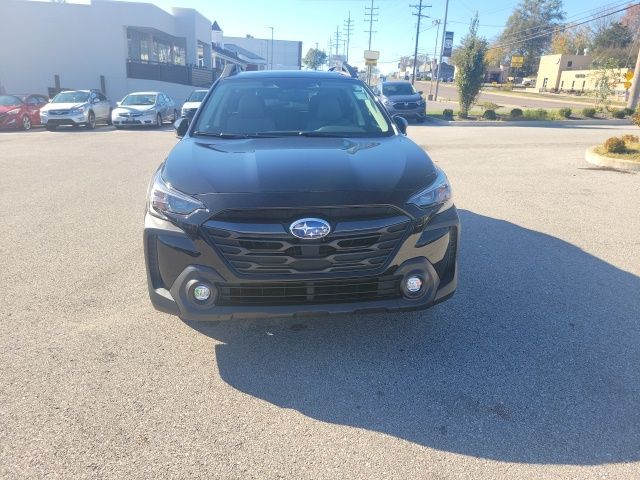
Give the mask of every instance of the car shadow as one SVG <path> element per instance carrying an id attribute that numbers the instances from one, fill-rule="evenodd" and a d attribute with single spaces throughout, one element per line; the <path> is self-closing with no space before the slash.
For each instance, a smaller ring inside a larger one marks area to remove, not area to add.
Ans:
<path id="1" fill-rule="evenodd" d="M 504 221 L 461 210 L 462 230 L 459 292 L 449 301 L 424 312 L 278 320 L 263 320 L 208 323 L 188 322 L 191 327 L 221 342 L 215 346 L 215 358 L 221 377 L 233 388 L 283 408 L 291 408 L 317 420 L 379 432 L 439 450 L 509 462 L 588 465 L 640 461 L 640 278 L 593 256 L 563 240 Z"/>

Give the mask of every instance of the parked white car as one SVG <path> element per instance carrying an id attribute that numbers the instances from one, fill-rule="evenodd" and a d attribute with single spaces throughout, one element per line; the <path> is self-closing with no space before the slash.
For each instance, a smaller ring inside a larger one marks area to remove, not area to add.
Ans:
<path id="1" fill-rule="evenodd" d="M 83 125 L 88 129 L 94 129 L 97 122 L 104 122 L 108 124 L 111 122 L 111 104 L 102 92 L 95 90 L 75 90 L 73 91 L 63 91 L 59 93 L 46 105 L 41 108 L 40 113 L 41 122 L 46 129 L 51 131 L 56 130 L 58 126 L 64 125 L 77 127 Z"/>
<path id="2" fill-rule="evenodd" d="M 182 107 L 181 113 L 181 117 L 186 118 L 192 119 L 203 100 L 209 90 L 194 90 L 190 95 L 185 102 Z"/>
<path id="3" fill-rule="evenodd" d="M 160 128 L 165 121 L 174 122 L 178 117 L 178 112 L 176 109 L 175 102 L 166 94 L 162 92 L 133 92 L 124 97 L 124 98 L 113 111 L 111 117 L 112 124 L 118 129 L 130 126 L 151 126 Z"/>

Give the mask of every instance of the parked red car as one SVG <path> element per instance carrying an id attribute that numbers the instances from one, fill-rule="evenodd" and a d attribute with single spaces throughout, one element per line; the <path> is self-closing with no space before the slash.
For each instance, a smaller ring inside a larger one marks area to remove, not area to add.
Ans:
<path id="1" fill-rule="evenodd" d="M 50 101 L 45 95 L 35 94 L 24 94 L 22 95 L 0 95 L 0 128 L 14 128 L 26 130 L 30 130 L 32 126 L 41 124 L 40 117 L 40 109 Z"/>

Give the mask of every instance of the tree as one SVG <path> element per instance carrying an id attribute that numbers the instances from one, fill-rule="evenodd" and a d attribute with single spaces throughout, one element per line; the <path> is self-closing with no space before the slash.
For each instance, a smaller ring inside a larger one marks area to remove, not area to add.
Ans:
<path id="1" fill-rule="evenodd" d="M 496 45 L 492 46 L 489 50 L 488 48 L 485 58 L 485 62 L 488 67 L 495 68 L 500 67 L 501 64 L 505 64 L 506 50 Z"/>
<path id="2" fill-rule="evenodd" d="M 478 36 L 478 14 L 476 14 L 472 20 L 468 34 L 462 40 L 461 44 L 452 55 L 452 59 L 457 68 L 456 81 L 459 96 L 460 116 L 464 118 L 468 115 L 469 110 L 476 100 L 483 82 L 485 67 L 485 59 L 487 54 L 488 46 L 486 39 Z"/>
<path id="3" fill-rule="evenodd" d="M 614 60 L 617 67 L 626 67 L 631 66 L 631 63 L 635 61 L 634 49 L 633 42 L 633 35 L 629 27 L 619 22 L 614 22 L 606 29 L 602 30 L 594 36 L 591 46 L 595 64 L 602 64 L 610 60 Z"/>
<path id="4" fill-rule="evenodd" d="M 628 8 L 620 20 L 621 24 L 629 28 L 633 35 L 635 41 L 640 40 L 640 5 L 635 5 Z"/>
<path id="5" fill-rule="evenodd" d="M 615 88 L 622 80 L 617 60 L 610 58 L 600 64 L 596 70 L 589 76 L 594 79 L 596 89 L 592 92 L 595 98 L 595 107 L 601 110 L 610 110 L 611 98 L 615 93 Z"/>
<path id="6" fill-rule="evenodd" d="M 587 27 L 576 29 L 575 28 L 557 32 L 553 35 L 550 48 L 549 53 L 554 54 L 574 54 L 583 55 L 586 49 L 590 46 L 592 41 L 591 34 L 591 30 Z"/>
<path id="7" fill-rule="evenodd" d="M 564 18 L 565 14 L 562 9 L 562 0 L 521 0 L 508 19 L 506 26 L 499 38 L 499 43 L 504 44 L 507 58 L 516 55 L 525 57 L 525 63 L 521 70 L 523 75 L 528 75 L 537 71 L 541 55 L 548 53 L 551 45 L 552 33 Z"/>
<path id="8" fill-rule="evenodd" d="M 327 59 L 327 54 L 322 50 L 318 49 L 310 48 L 304 58 L 303 62 L 308 69 L 316 70 L 326 63 Z"/>

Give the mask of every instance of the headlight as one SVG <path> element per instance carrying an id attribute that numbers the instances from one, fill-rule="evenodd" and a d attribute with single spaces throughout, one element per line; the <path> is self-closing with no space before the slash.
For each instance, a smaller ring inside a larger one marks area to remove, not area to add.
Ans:
<path id="1" fill-rule="evenodd" d="M 84 112 L 85 111 L 85 107 L 84 106 L 80 106 L 72 109 L 70 111 L 71 114 L 79 114 Z"/>
<path id="2" fill-rule="evenodd" d="M 179 191 L 164 182 L 161 175 L 161 170 L 158 170 L 150 185 L 148 197 L 148 210 L 151 214 L 160 218 L 166 219 L 170 216 L 186 216 L 196 211 L 205 209 L 204 204 L 198 200 Z"/>
<path id="3" fill-rule="evenodd" d="M 16 115 L 20 113 L 20 108 L 17 108 L 7 111 L 7 114 L 14 115 Z"/>
<path id="4" fill-rule="evenodd" d="M 49 112 L 45 110 L 41 110 L 40 113 L 41 116 L 47 116 Z"/>
<path id="5" fill-rule="evenodd" d="M 427 188 L 412 196 L 407 203 L 413 204 L 421 208 L 426 208 L 441 205 L 440 211 L 448 208 L 453 204 L 452 199 L 452 190 L 447 177 L 443 170 L 437 168 L 437 176 L 434 182 Z"/>

